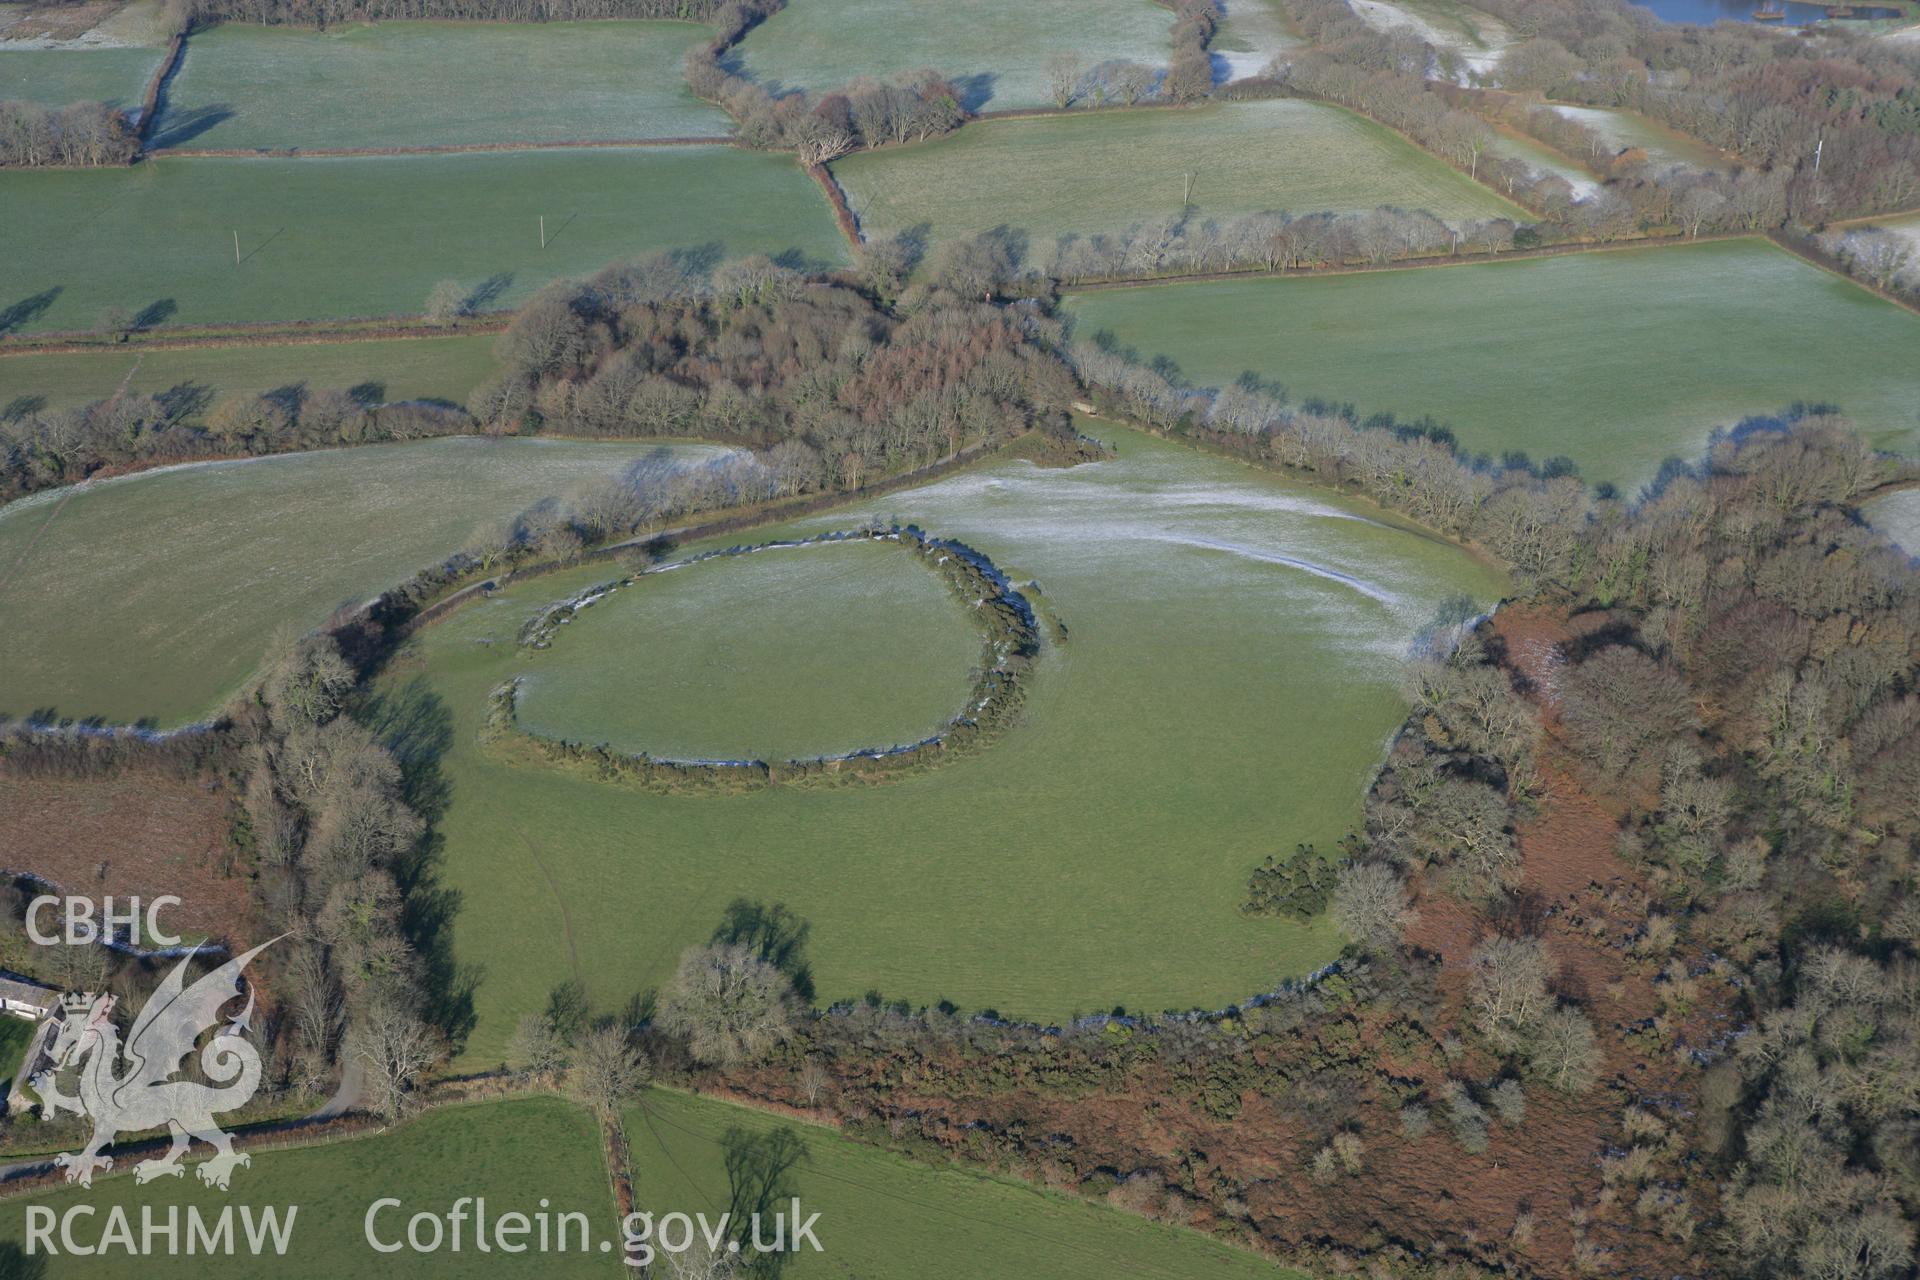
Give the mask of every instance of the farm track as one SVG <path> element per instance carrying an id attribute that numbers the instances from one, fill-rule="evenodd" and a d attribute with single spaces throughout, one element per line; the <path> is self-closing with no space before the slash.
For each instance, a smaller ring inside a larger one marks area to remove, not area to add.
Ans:
<path id="1" fill-rule="evenodd" d="M 570 966 L 574 979 L 584 987 L 585 977 L 580 961 L 576 937 L 567 903 L 540 852 L 538 845 L 518 822 L 508 816 L 507 821 L 526 847 L 529 856 L 539 871 L 553 896 L 561 917 L 562 933 L 566 942 Z"/>
<path id="2" fill-rule="evenodd" d="M 37 544 L 76 494 L 86 486 L 82 484 L 70 487 L 47 518 L 0 577 L 0 595 L 4 594 L 6 588 L 20 568 L 30 559 Z M 141 355 L 127 372 L 111 399 L 111 403 L 117 403 L 126 392 L 145 357 Z"/>

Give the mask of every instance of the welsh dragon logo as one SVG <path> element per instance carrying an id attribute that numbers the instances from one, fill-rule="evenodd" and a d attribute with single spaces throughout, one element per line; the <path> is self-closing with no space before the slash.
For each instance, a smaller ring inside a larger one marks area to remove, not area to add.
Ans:
<path id="1" fill-rule="evenodd" d="M 176 966 L 137 1014 L 124 1046 L 112 1018 L 116 997 L 89 993 L 62 998 L 65 1017 L 48 1052 L 55 1066 L 34 1076 L 29 1084 L 40 1097 L 43 1120 L 65 1111 L 91 1117 L 95 1128 L 83 1151 L 56 1156 L 69 1181 L 90 1187 L 94 1170 L 111 1170 L 112 1157 L 100 1153 L 121 1134 L 167 1127 L 172 1143 L 165 1153 L 134 1166 L 136 1183 L 184 1173 L 181 1158 L 194 1138 L 215 1147 L 215 1155 L 197 1167 L 201 1181 L 225 1190 L 235 1168 L 250 1164 L 250 1156 L 233 1151 L 231 1138 L 214 1122 L 214 1113 L 231 1111 L 247 1103 L 259 1085 L 262 1067 L 258 1051 L 244 1036 L 255 1001 L 249 990 L 246 1005 L 200 1051 L 199 1066 L 211 1084 L 172 1079 L 205 1031 L 221 1023 L 221 1009 L 241 995 L 240 977 L 247 964 L 276 938 L 234 958 L 187 986 L 184 978 L 194 955 L 190 954 Z M 62 1093 L 56 1075 L 70 1067 L 78 1067 L 78 1096 Z"/>

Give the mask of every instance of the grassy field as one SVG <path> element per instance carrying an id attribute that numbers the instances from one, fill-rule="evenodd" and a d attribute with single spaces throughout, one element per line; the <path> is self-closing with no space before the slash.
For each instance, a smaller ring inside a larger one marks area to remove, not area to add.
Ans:
<path id="1" fill-rule="evenodd" d="M 471 534 L 660 448 L 652 445 L 465 438 L 194 465 L 38 495 L 0 509 L 0 651 L 7 655 L 0 712 L 16 715 L 51 706 L 64 715 L 180 723 L 210 711 L 247 678 L 277 639 L 321 625 L 340 606 L 356 604 L 458 549 Z M 688 455 L 712 451 L 707 446 L 675 446 Z"/>
<path id="2" fill-rule="evenodd" d="M 1658 122 L 1629 111 L 1558 104 L 1552 104 L 1549 109 L 1592 129 L 1615 151 L 1636 147 L 1644 149 L 1652 160 L 1668 163 L 1682 163 L 1705 169 L 1719 169 L 1725 166 L 1725 160 L 1704 144 Z"/>
<path id="3" fill-rule="evenodd" d="M 612 22 L 532 24 L 413 22 L 346 26 L 321 32 L 227 24 L 191 37 L 182 67 L 171 81 L 153 145 L 219 148 L 362 147 L 663 137 L 723 137 L 732 127 L 723 111 L 694 97 L 684 85 L 685 52 L 711 38 L 708 27 L 683 22 Z"/>
<path id="4" fill-rule="evenodd" d="M 1920 490 L 1910 488 L 1874 501 L 1865 508 L 1864 513 L 1870 523 L 1915 557 L 1920 559 Z"/>
<path id="5" fill-rule="evenodd" d="M 809 954 L 823 1001 L 879 989 L 889 996 L 1045 1017 L 1112 1008 L 1216 1007 L 1322 965 L 1340 945 L 1330 926 L 1251 918 L 1239 912 L 1248 872 L 1263 857 L 1308 840 L 1327 850 L 1359 819 L 1361 793 L 1403 711 L 1394 686 L 1410 639 L 1447 594 L 1498 599 L 1503 580 L 1458 551 L 1240 466 L 1122 431 L 1118 460 L 1061 471 L 1009 461 L 805 523 L 813 533 L 878 514 L 969 541 L 1018 581 L 1036 578 L 1072 636 L 1044 650 L 1021 723 L 985 751 L 887 785 L 714 796 L 658 795 L 483 755 L 476 742 L 488 692 L 552 655 L 517 651 L 510 641 L 528 615 L 605 577 L 589 569 L 517 585 L 430 628 L 383 685 L 424 723 L 444 718 L 444 882 L 462 895 L 452 934 L 459 962 L 484 970 L 467 1064 L 497 1063 L 516 1019 L 577 973 L 597 1006 L 612 1009 L 668 976 L 682 948 L 707 938 L 732 900 L 783 901 L 813 925 Z M 718 597 L 740 583 L 718 571 L 706 583 Z M 643 682 L 650 655 L 635 650 L 628 664 Z M 1141 927 L 1167 945 L 1141 946 Z"/>
<path id="6" fill-rule="evenodd" d="M 137 115 L 147 82 L 164 56 L 161 48 L 137 46 L 114 46 L 95 48 L 13 49 L 0 40 L 0 99 L 26 101 L 57 107 L 80 101 L 104 101 Z"/>
<path id="7" fill-rule="evenodd" d="M 1046 62 L 1057 53 L 1073 54 L 1084 68 L 1108 59 L 1132 59 L 1158 68 L 1170 57 L 1171 12 L 1147 0 L 1050 0 L 1042 5 L 1008 0 L 813 0 L 785 8 L 749 34 L 738 50 L 745 74 L 773 89 L 830 90 L 857 78 L 932 67 L 954 80 L 969 110 L 1051 106 Z"/>
<path id="8" fill-rule="evenodd" d="M 518 698 L 518 721 L 532 732 L 679 759 L 796 759 L 915 742 L 939 730 L 965 704 L 982 650 L 980 632 L 932 572 L 896 545 L 866 542 L 812 546 L 708 561 L 654 577 L 597 602 L 557 634 L 551 648 L 537 654 Z"/>
<path id="9" fill-rule="evenodd" d="M 1428 413 L 1452 427 L 1468 451 L 1572 456 L 1588 479 L 1633 486 L 1652 478 L 1666 456 L 1698 457 L 1713 429 L 1802 400 L 1837 402 L 1877 445 L 1912 452 L 1920 439 L 1920 318 L 1757 239 L 1443 268 L 1314 278 L 1171 285 L 1080 294 L 1069 305 L 1080 336 L 1109 332 L 1146 356 L 1169 356 L 1194 385 L 1222 387 L 1249 370 L 1284 384 L 1295 401 L 1317 398 L 1414 419 Z"/>
<path id="10" fill-rule="evenodd" d="M 956 1167 L 936 1168 L 851 1141 L 830 1130 L 794 1123 L 722 1102 L 654 1089 L 628 1110 L 626 1124 L 642 1205 L 658 1214 L 675 1211 L 718 1217 L 734 1200 L 727 1159 L 732 1153 L 736 1167 L 778 1167 L 780 1143 L 797 1140 L 788 1157 L 798 1156 L 778 1184 L 802 1202 L 802 1216 L 818 1211 L 821 1252 L 803 1251 L 783 1274 L 798 1280 L 879 1276 L 894 1280 L 972 1280 L 1045 1275 L 1049 1280 L 1113 1280 L 1136 1277 L 1172 1280 L 1230 1277 L 1306 1280 L 1305 1275 L 1192 1232 L 1153 1223 L 1080 1200 Z"/>
<path id="11" fill-rule="evenodd" d="M 1043 262 L 1062 235 L 1121 232 L 1146 220 L 1178 216 L 1189 172 L 1195 216 L 1223 218 L 1259 210 L 1348 211 L 1386 204 L 1429 209 L 1452 220 L 1515 215 L 1517 209 L 1374 123 L 1337 107 L 1298 100 L 1269 100 L 1182 110 L 1145 110 L 985 122 L 968 126 L 948 140 L 851 156 L 833 166 L 866 233 L 871 238 L 928 223 L 935 239 L 1006 226 L 1028 235 L 1031 256 Z"/>
<path id="12" fill-rule="evenodd" d="M 1275 57 L 1302 43 L 1286 16 L 1280 0 L 1225 0 L 1223 18 L 1209 47 L 1215 63 L 1217 79 L 1228 80 L 1260 74 Z"/>
<path id="13" fill-rule="evenodd" d="M 329 159 L 171 159 L 121 170 L 0 173 L 0 202 L 12 215 L 0 230 L 0 309 L 45 298 L 48 303 L 20 327 L 45 330 L 94 328 L 104 307 L 161 308 L 176 323 L 332 318 L 419 312 L 435 282 L 449 277 L 482 292 L 494 306 L 511 306 L 556 277 L 591 272 L 614 261 L 672 248 L 712 257 L 760 252 L 837 265 L 847 252 L 822 193 L 789 157 L 718 146 Z"/>
<path id="14" fill-rule="evenodd" d="M 120 1165 L 91 1189 L 66 1188 L 0 1203 L 0 1273 L 62 1278 L 136 1274 L 146 1277 L 256 1276 L 334 1278 L 358 1266 L 381 1276 L 597 1276 L 607 1280 L 623 1272 L 617 1249 L 620 1231 L 596 1126 L 584 1109 L 554 1098 L 533 1098 L 438 1108 L 391 1132 L 312 1147 L 261 1151 L 233 1174 L 231 1192 L 205 1187 L 192 1173 L 137 1186 Z M 67 1255 L 22 1257 L 28 1205 L 45 1205 L 59 1212 L 82 1202 L 97 1206 L 97 1216 L 79 1224 L 80 1239 L 99 1238 L 111 1205 L 126 1208 L 138 1239 L 141 1207 L 150 1205 L 162 1224 L 167 1208 L 194 1206 L 209 1220 L 230 1204 L 284 1210 L 297 1205 L 290 1247 L 284 1256 L 222 1258 L 215 1263 L 186 1253 L 184 1216 L 179 1256 L 167 1256 L 163 1237 L 154 1253 L 131 1262 L 119 1254 L 90 1258 Z M 485 1197 L 492 1220 L 508 1212 L 571 1212 L 585 1214 L 592 1234 L 589 1252 L 478 1253 L 468 1220 L 462 1251 L 376 1253 L 367 1242 L 364 1221 L 375 1199 L 397 1197 L 403 1207 L 385 1210 L 375 1222 L 383 1244 L 404 1238 L 408 1216 L 425 1210 L 441 1216 L 462 1196 Z M 602 1239 L 613 1246 L 612 1257 L 598 1248 Z"/>
<path id="15" fill-rule="evenodd" d="M 493 334 L 409 339 L 270 344 L 169 349 L 109 348 L 77 353 L 0 356 L 0 413 L 21 396 L 55 408 L 87 403 L 115 394 L 124 384 L 132 392 L 156 394 L 184 384 L 208 388 L 217 394 L 266 391 L 297 385 L 312 390 L 366 387 L 371 398 L 386 401 L 433 399 L 462 403 L 493 369 Z"/>

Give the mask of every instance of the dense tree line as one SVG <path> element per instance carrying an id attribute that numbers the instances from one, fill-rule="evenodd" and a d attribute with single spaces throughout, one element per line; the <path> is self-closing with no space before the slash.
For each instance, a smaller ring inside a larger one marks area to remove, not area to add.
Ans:
<path id="1" fill-rule="evenodd" d="M 1221 14 L 1213 0 L 1162 0 L 1177 15 L 1169 36 L 1174 50 L 1160 88 L 1161 95 L 1171 102 L 1188 102 L 1206 96 L 1213 88 L 1213 68 L 1208 48 L 1214 36 Z"/>
<path id="2" fill-rule="evenodd" d="M 41 489 L 79 482 L 104 470 L 129 470 L 206 458 L 264 454 L 333 446 L 417 439 L 472 431 L 474 421 L 461 409 L 425 403 L 379 404 L 368 389 L 311 391 L 295 386 L 263 394 L 214 395 L 198 384 L 184 384 L 159 394 L 122 393 L 75 408 L 49 408 L 36 396 L 22 396 L 0 406 L 0 502 Z"/>
<path id="3" fill-rule="evenodd" d="M 304 639 L 269 670 L 255 697 L 238 708 L 231 733 L 248 751 L 241 839 L 255 866 L 255 895 L 269 929 L 292 935 L 274 960 L 279 1000 L 272 1075 L 284 1086 L 311 1095 L 321 1093 L 349 1060 L 358 1065 L 368 1086 L 368 1103 L 390 1118 L 402 1111 L 413 1079 L 444 1056 L 444 1032 L 429 1021 L 425 966 L 403 924 L 408 889 L 417 876 L 424 822 L 407 801 L 407 775 L 373 729 L 352 714 L 358 676 L 326 634 Z"/>
<path id="4" fill-rule="evenodd" d="M 1433 51 L 1413 34 L 1400 28 L 1381 33 L 1360 19 L 1341 0 L 1290 0 L 1290 12 L 1315 41 L 1307 52 L 1274 69 L 1275 80 L 1291 90 L 1344 105 L 1396 129 L 1465 172 L 1540 215 L 1547 239 L 1615 240 L 1659 226 L 1685 224 L 1694 232 L 1774 225 L 1784 213 L 1778 186 L 1758 174 L 1721 175 L 1653 161 L 1642 151 L 1617 152 L 1593 130 L 1549 110 L 1508 103 L 1499 108 L 1502 121 L 1588 163 L 1601 180 L 1597 190 L 1582 195 L 1561 175 L 1541 172 L 1517 157 L 1495 154 L 1496 132 L 1479 114 L 1451 103 L 1473 99 L 1429 80 Z"/>
<path id="5" fill-rule="evenodd" d="M 258 962 L 272 998 L 253 1034 L 263 1041 L 268 1093 L 314 1098 L 327 1092 L 350 1061 L 358 1065 L 367 1090 L 360 1101 L 390 1118 L 406 1108 L 412 1082 L 444 1056 L 447 1034 L 465 1030 L 457 1011 L 431 997 L 432 977 L 406 921 L 410 894 L 432 893 L 422 817 L 412 805 L 413 781 L 381 736 L 382 708 L 358 689 L 358 676 L 327 635 L 316 633 L 281 655 L 218 724 L 165 736 L 67 726 L 0 727 L 0 774 L 17 778 L 92 778 L 143 768 L 228 786 L 237 796 L 230 839 L 236 872 L 247 876 L 261 926 L 284 939 Z M 158 979 L 148 963 L 112 958 L 100 947 L 54 945 L 33 959 L 55 979 L 98 990 L 111 973 L 118 989 L 143 995 Z"/>
<path id="6" fill-rule="evenodd" d="M 1497 254 L 1514 247 L 1543 243 L 1538 230 L 1503 219 L 1478 220 L 1453 228 L 1429 211 L 1382 207 L 1364 212 L 1293 214 L 1268 211 L 1221 220 L 1172 215 L 1142 223 L 1118 234 L 1062 237 L 1034 267 L 1063 282 L 1238 270 L 1285 270 L 1384 264 L 1397 260 L 1461 252 Z"/>
<path id="7" fill-rule="evenodd" d="M 0 167 L 93 167 L 130 164 L 138 150 L 138 132 L 124 112 L 100 102 L 85 101 L 54 109 L 31 102 L 0 100 Z"/>
<path id="8" fill-rule="evenodd" d="M 721 105 L 737 122 L 739 140 L 749 146 L 794 151 L 805 165 L 820 165 L 856 150 L 928 140 L 959 128 L 971 115 L 951 77 L 931 67 L 857 78 L 842 87 L 816 92 L 797 90 L 775 95 L 728 65 L 727 51 L 755 25 L 784 6 L 785 0 L 733 0 L 717 16 L 718 35 L 706 46 L 688 53 L 686 79 L 695 94 Z M 1136 105 L 1150 100 L 1184 104 L 1208 96 L 1214 84 L 1208 47 L 1220 16 L 1212 0 L 1169 0 L 1176 17 L 1170 34 L 1175 53 L 1164 71 L 1123 59 L 1088 66 L 1070 53 L 1049 58 L 1046 72 L 1055 105 Z"/>
<path id="9" fill-rule="evenodd" d="M 1882 228 L 1867 227 L 1823 234 L 1814 239 L 1813 245 L 1848 273 L 1876 287 L 1920 302 L 1920 237 Z"/>
<path id="10" fill-rule="evenodd" d="M 1789 217 L 1814 226 L 1828 219 L 1909 208 L 1920 201 L 1920 61 L 1891 44 L 1854 36 L 1841 23 L 1810 38 L 1757 24 L 1723 23 L 1706 28 L 1654 22 L 1620 0 L 1586 0 L 1549 4 L 1527 0 L 1497 0 L 1486 7 L 1533 37 L 1503 60 L 1501 79 L 1572 101 L 1641 111 L 1781 178 Z"/>
<path id="11" fill-rule="evenodd" d="M 854 288 L 814 282 L 759 257 L 722 267 L 709 285 L 688 286 L 660 259 L 550 289 L 527 305 L 498 343 L 503 373 L 474 396 L 470 408 L 482 422 L 580 435 L 708 438 L 765 448 L 781 492 L 854 487 L 889 470 L 924 464 L 973 444 L 1001 442 L 1038 425 L 1064 431 L 1073 380 L 1040 343 L 1023 315 L 940 287 L 918 290 L 900 315 L 885 310 Z"/>
<path id="12" fill-rule="evenodd" d="M 1529 575 L 1539 575 L 1570 553 L 1590 498 L 1568 461 L 1555 458 L 1538 467 L 1521 454 L 1497 460 L 1459 452 L 1448 429 L 1428 423 L 1402 424 L 1386 419 L 1362 424 L 1349 412 L 1319 404 L 1296 406 L 1263 390 L 1239 385 L 1207 393 L 1180 386 L 1155 370 L 1091 342 L 1075 342 L 1066 355 L 1078 375 L 1121 415 L 1164 431 L 1184 430 L 1233 452 L 1338 487 L 1352 489 L 1450 535 L 1481 542 Z"/>
<path id="13" fill-rule="evenodd" d="M 1908 1274 L 1920 1204 L 1920 1155 L 1912 1108 L 1916 944 L 1920 944 L 1920 696 L 1920 589 L 1910 559 L 1857 521 L 1853 506 L 1897 467 L 1831 420 L 1810 419 L 1791 430 L 1720 442 L 1697 473 L 1676 476 L 1635 514 L 1596 512 L 1594 545 L 1565 563 L 1569 594 L 1631 623 L 1569 666 L 1560 685 L 1573 740 L 1595 778 L 1641 796 L 1623 835 L 1623 851 L 1648 869 L 1667 911 L 1652 932 L 1735 965 L 1751 1028 L 1703 1086 L 1726 1213 L 1720 1242 L 1749 1276 L 1822 1276 L 1873 1279 Z"/>
<path id="14" fill-rule="evenodd" d="M 716 14 L 717 35 L 709 44 L 688 52 L 685 71 L 688 85 L 696 95 L 720 105 L 736 120 L 738 140 L 749 146 L 794 151 L 805 165 L 817 166 L 859 148 L 924 140 L 956 129 L 967 117 L 959 92 L 946 76 L 930 68 L 859 79 L 840 89 L 817 93 L 794 91 L 776 96 L 729 66 L 727 51 L 755 25 L 783 7 L 786 0 L 732 0 Z"/>

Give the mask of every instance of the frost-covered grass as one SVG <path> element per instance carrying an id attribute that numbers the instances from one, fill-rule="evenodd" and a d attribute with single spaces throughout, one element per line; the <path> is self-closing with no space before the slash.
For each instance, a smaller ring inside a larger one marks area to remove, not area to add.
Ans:
<path id="1" fill-rule="evenodd" d="M 681 949 L 709 937 L 732 898 L 783 902 L 813 925 L 807 951 L 822 1002 L 867 992 L 1047 1018 L 1095 1009 L 1217 1007 L 1323 965 L 1341 945 L 1329 924 L 1250 918 L 1239 911 L 1250 869 L 1305 840 L 1328 852 L 1359 819 L 1361 796 L 1387 737 L 1405 713 L 1395 688 L 1408 643 L 1446 595 L 1497 600 L 1504 581 L 1455 547 L 1369 519 L 1362 510 L 1257 471 L 1122 430 L 1083 424 L 1118 440 L 1118 459 L 1060 471 L 1009 461 L 751 537 L 832 530 L 878 514 L 976 545 L 1068 626 L 1065 645 L 1045 644 L 1020 722 L 989 746 L 941 768 L 872 787 L 763 790 L 741 795 L 663 795 L 484 754 L 477 741 L 489 691 L 561 653 L 566 631 L 545 654 L 516 651 L 511 640 L 530 613 L 605 579 L 604 568 L 538 579 L 460 611 L 420 635 L 417 658 L 383 680 L 384 691 L 452 715 L 443 769 L 451 797 L 444 823 L 447 884 L 462 896 L 453 931 L 459 962 L 483 967 L 469 1060 L 496 1062 L 519 1014 L 538 1008 L 571 968 L 554 939 L 570 928 L 594 1005 L 610 1010 L 669 976 Z M 686 641 L 633 643 L 622 669 L 637 702 Z M 706 593 L 718 619 L 746 613 L 738 564 L 721 564 L 689 593 Z M 848 675 L 786 698 L 825 717 L 833 688 L 875 659 L 850 628 L 840 652 Z M 768 568 L 806 568 L 805 552 L 764 557 Z M 1141 927 L 1169 945 L 1140 947 Z M 831 647 L 811 623 L 804 643 Z M 740 654 L 769 644 L 738 639 Z"/>
<path id="2" fill-rule="evenodd" d="M 1453 0 L 1349 0 L 1355 14 L 1379 31 L 1408 30 L 1435 49 L 1442 63 L 1433 73 L 1465 85 L 1492 72 L 1500 57 L 1514 41 L 1513 32 L 1493 16 Z"/>
<path id="3" fill-rule="evenodd" d="M 322 32 L 285 27 L 226 25 L 194 35 L 169 89 L 153 145 L 219 148 L 318 148 L 724 136 L 731 126 L 723 111 L 694 97 L 685 86 L 683 64 L 687 50 L 712 38 L 708 27 L 683 22 L 613 21 L 533 24 L 406 22 L 346 26 Z"/>
<path id="4" fill-rule="evenodd" d="M 555 277 L 591 272 L 617 260 L 666 249 L 690 250 L 707 260 L 759 252 L 820 264 L 842 264 L 848 254 L 823 194 L 789 156 L 696 146 L 361 158 L 289 159 L 160 159 L 122 170 L 0 172 L 0 309 L 52 290 L 52 303 L 32 324 L 36 329 L 90 329 L 108 305 L 137 311 L 159 302 L 173 305 L 173 323 L 307 319 L 419 313 L 436 282 L 447 277 L 476 288 L 488 280 L 499 286 L 492 305 L 512 306 Z"/>
<path id="5" fill-rule="evenodd" d="M 1907 217 L 1875 221 L 1871 225 L 1882 227 L 1904 237 L 1913 243 L 1916 255 L 1920 257 L 1920 214 Z"/>
<path id="6" fill-rule="evenodd" d="M 0 100 L 23 100 L 55 108 L 81 101 L 103 101 L 136 115 L 148 82 L 164 55 L 160 48 L 136 46 L 17 48 L 0 39 Z"/>
<path id="7" fill-rule="evenodd" d="M 0 509 L 0 653 L 6 654 L 0 712 L 17 716 L 50 707 L 67 716 L 178 724 L 206 714 L 240 686 L 274 645 L 323 623 L 339 607 L 357 604 L 459 549 L 470 535 L 597 477 L 606 476 L 662 446 L 464 438 L 193 465 L 36 495 Z M 691 457 L 713 452 L 708 446 L 675 446 Z"/>
<path id="8" fill-rule="evenodd" d="M 855 79 L 931 67 L 954 80 L 968 109 L 1001 109 L 1052 105 L 1046 64 L 1055 54 L 1072 54 L 1084 68 L 1108 59 L 1129 59 L 1160 68 L 1170 58 L 1171 11 L 1146 0 L 814 0 L 790 5 L 751 32 L 737 49 L 744 72 L 773 90 L 835 88 Z"/>
<path id="9" fill-rule="evenodd" d="M 1209 47 L 1214 60 L 1217 78 L 1224 81 L 1261 74 L 1276 57 L 1300 46 L 1302 42 L 1285 16 L 1280 0 L 1224 0 L 1222 20 Z"/>
<path id="10" fill-rule="evenodd" d="M 1587 479 L 1633 487 L 1652 478 L 1665 457 L 1697 458 L 1713 429 L 1801 401 L 1838 403 L 1877 445 L 1912 452 L 1920 435 L 1920 318 L 1762 241 L 1745 239 L 1453 267 L 1326 277 L 1155 286 L 1078 295 L 1069 304 L 1081 336 L 1109 332 L 1147 357 L 1166 355 L 1197 386 L 1226 386 L 1249 370 L 1284 385 L 1295 401 L 1317 398 L 1411 419 L 1429 414 L 1453 428 L 1464 449 L 1495 455 L 1523 449 L 1537 461 L 1560 453 L 1574 458 Z"/>
<path id="11" fill-rule="evenodd" d="M 207 389 L 217 395 L 232 392 L 262 393 L 292 386 L 316 390 L 362 388 L 364 398 L 388 402 L 423 399 L 462 403 L 494 368 L 492 334 L 408 339 L 248 345 L 171 349 L 108 347 L 83 352 L 0 357 L 0 414 L 20 398 L 57 409 L 109 397 L 125 386 L 130 392 L 156 394 L 184 385 Z"/>
<path id="12" fill-rule="evenodd" d="M 1725 162 L 1709 147 L 1651 119 L 1629 111 L 1551 103 L 1550 109 L 1595 131 L 1614 152 L 1630 148 L 1642 148 L 1654 162 L 1681 163 L 1708 169 L 1722 168 Z"/>
<path id="13" fill-rule="evenodd" d="M 1045 262 L 1060 235 L 1123 232 L 1137 223 L 1179 216 L 1190 175 L 1194 217 L 1219 219 L 1266 209 L 1299 213 L 1369 209 L 1384 204 L 1431 210 L 1449 220 L 1522 215 L 1520 210 L 1380 126 L 1336 106 L 1279 98 L 1182 110 L 1119 111 L 975 123 L 947 139 L 923 145 L 858 154 L 833 165 L 869 238 L 926 225 L 935 240 L 1006 226 L 1028 236 L 1031 256 Z"/>
<path id="14" fill-rule="evenodd" d="M 981 631 L 932 572 L 896 543 L 850 541 L 714 559 L 644 578 L 578 612 L 529 665 L 517 702 L 518 722 L 533 733 L 677 759 L 800 759 L 917 742 L 939 731 L 965 705 L 982 651 Z M 633 656 L 645 654 L 644 673 L 635 678 Z"/>

